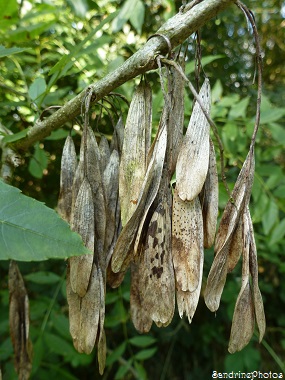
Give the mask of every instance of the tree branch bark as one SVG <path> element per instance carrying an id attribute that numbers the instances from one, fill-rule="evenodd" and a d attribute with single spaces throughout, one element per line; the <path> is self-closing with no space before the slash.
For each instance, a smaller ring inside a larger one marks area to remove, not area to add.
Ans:
<path id="1" fill-rule="evenodd" d="M 36 142 L 50 135 L 52 131 L 57 129 L 80 114 L 82 104 L 88 91 L 92 90 L 96 102 L 121 85 L 137 76 L 157 67 L 155 58 L 157 54 L 168 54 L 168 46 L 165 39 L 157 36 L 147 41 L 145 45 L 119 67 L 96 83 L 89 86 L 78 95 L 63 106 L 57 111 L 46 119 L 42 120 L 38 119 L 34 125 L 28 132 L 25 138 L 10 144 L 10 148 L 19 151 L 25 151 Z M 171 44 L 172 50 L 184 41 L 192 34 L 220 12 L 234 3 L 236 0 L 204 0 L 200 3 L 193 1 L 188 4 L 178 13 L 167 21 L 157 32 L 167 37 Z"/>

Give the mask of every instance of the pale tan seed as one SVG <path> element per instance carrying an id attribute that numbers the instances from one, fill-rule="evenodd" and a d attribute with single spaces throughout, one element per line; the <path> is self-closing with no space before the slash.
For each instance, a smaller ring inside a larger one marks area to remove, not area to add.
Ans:
<path id="1" fill-rule="evenodd" d="M 72 205 L 72 187 L 77 165 L 77 158 L 74 143 L 72 137 L 68 136 L 66 139 L 63 149 L 61 161 L 60 184 L 60 189 L 58 203 L 57 207 L 58 211 L 62 218 L 68 222 L 70 222 L 71 213 Z"/>
<path id="2" fill-rule="evenodd" d="M 177 285 L 180 290 L 194 292 L 198 286 L 200 281 L 200 269 L 201 255 L 203 255 L 203 227 L 202 212 L 200 202 L 197 196 L 193 201 L 182 201 L 179 196 L 176 188 L 175 190 L 173 200 L 172 225 L 172 251 L 175 274 Z"/>
<path id="3" fill-rule="evenodd" d="M 184 137 L 177 161 L 176 170 L 176 186 L 179 197 L 184 201 L 186 200 L 190 201 L 197 197 L 201 191 L 207 176 L 209 161 L 209 139 L 210 127 L 208 122 L 197 101 L 194 106 L 186 134 Z M 211 103 L 210 84 L 208 79 L 205 79 L 199 94 L 202 100 L 206 110 L 209 114 Z"/>
<path id="4" fill-rule="evenodd" d="M 82 298 L 81 303 L 79 330 L 78 342 L 79 352 L 83 352 L 89 355 L 94 348 L 98 332 L 100 312 L 100 277 L 97 266 L 94 264 L 92 268 L 92 271 L 90 279 L 90 285 L 84 297 Z"/>
<path id="5" fill-rule="evenodd" d="M 84 179 L 77 196 L 71 222 L 71 228 L 80 234 L 85 245 L 89 249 L 93 252 L 94 250 L 94 210 L 92 193 L 90 185 L 87 179 Z M 72 290 L 80 296 L 83 297 L 87 290 L 91 273 L 93 260 L 93 255 L 89 254 L 70 258 L 70 281 Z"/>
<path id="6" fill-rule="evenodd" d="M 179 311 L 180 318 L 182 318 L 184 313 L 185 313 L 188 319 L 189 323 L 191 323 L 195 313 L 199 301 L 201 290 L 203 275 L 204 254 L 202 251 L 200 258 L 200 272 L 199 283 L 197 287 L 193 292 L 187 291 L 182 291 L 181 289 L 177 289 L 176 293 L 177 299 L 178 313 Z"/>
<path id="7" fill-rule="evenodd" d="M 249 263 L 250 273 L 252 277 L 253 298 L 255 314 L 255 317 L 259 332 L 259 343 L 262 340 L 265 333 L 266 326 L 266 322 L 263 303 L 262 296 L 259 288 L 258 281 L 258 272 L 257 253 L 254 235 L 253 227 L 249 209 L 247 206 L 246 213 L 246 218 L 248 219 L 250 235 L 250 240 Z"/>
<path id="8" fill-rule="evenodd" d="M 231 353 L 242 350 L 249 342 L 253 334 L 255 322 L 254 313 L 254 304 L 253 302 L 249 279 L 249 262 L 250 240 L 250 236 L 249 221 L 244 212 L 243 225 L 243 250 L 242 255 L 243 259 L 242 270 L 242 286 L 236 302 L 233 318 L 230 338 L 228 350 Z"/>
<path id="9" fill-rule="evenodd" d="M 141 81 L 134 94 L 129 109 L 125 127 L 122 153 L 120 165 L 119 187 L 119 191 L 121 210 L 122 225 L 125 226 L 134 212 L 136 208 L 137 203 L 144 179 L 147 166 L 147 155 L 150 147 L 152 119 L 152 96 L 151 89 L 148 83 Z"/>

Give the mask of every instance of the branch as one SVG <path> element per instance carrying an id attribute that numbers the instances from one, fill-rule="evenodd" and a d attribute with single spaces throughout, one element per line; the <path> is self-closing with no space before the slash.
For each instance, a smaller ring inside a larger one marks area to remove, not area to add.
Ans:
<path id="1" fill-rule="evenodd" d="M 153 69 L 157 68 L 156 57 L 157 54 L 165 54 L 169 51 L 165 39 L 159 36 L 155 36 L 149 40 L 146 44 L 118 68 L 97 82 L 88 87 L 53 114 L 44 120 L 38 119 L 35 124 L 28 132 L 26 137 L 9 145 L 13 150 L 25 151 L 36 142 L 50 135 L 52 131 L 57 129 L 80 114 L 82 104 L 88 92 L 92 91 L 94 101 L 98 101 L 116 88 L 139 75 Z M 204 0 L 198 4 L 196 0 L 194 0 L 183 8 L 173 17 L 168 20 L 157 32 L 167 37 L 171 43 L 172 50 L 184 41 L 192 34 L 220 12 L 234 3 L 235 0 Z"/>

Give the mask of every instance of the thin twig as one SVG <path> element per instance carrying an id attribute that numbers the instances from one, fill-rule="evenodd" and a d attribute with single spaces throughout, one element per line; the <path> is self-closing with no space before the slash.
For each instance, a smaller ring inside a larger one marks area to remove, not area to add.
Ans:
<path id="1" fill-rule="evenodd" d="M 256 106 L 256 113 L 254 129 L 251 140 L 250 149 L 254 149 L 253 148 L 255 144 L 256 138 L 260 123 L 260 109 L 261 105 L 262 87 L 262 53 L 257 28 L 254 17 L 252 13 L 245 4 L 238 0 L 236 4 L 244 13 L 247 17 L 253 29 L 254 36 L 256 47 L 256 55 L 258 75 L 257 103 Z"/>

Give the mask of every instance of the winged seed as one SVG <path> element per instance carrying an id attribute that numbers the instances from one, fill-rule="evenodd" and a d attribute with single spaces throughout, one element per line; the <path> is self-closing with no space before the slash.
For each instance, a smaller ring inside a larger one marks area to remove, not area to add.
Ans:
<path id="1" fill-rule="evenodd" d="M 194 106 L 188 127 L 178 156 L 176 168 L 176 185 L 179 197 L 184 201 L 185 200 L 191 201 L 200 193 L 205 182 L 208 170 L 209 160 L 209 139 L 210 127 L 208 122 L 197 101 Z M 209 80 L 205 79 L 204 83 L 201 88 L 199 95 L 203 101 L 206 111 L 210 112 L 211 101 L 210 86 Z"/>

